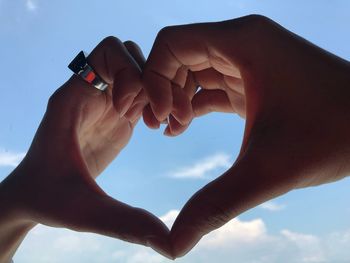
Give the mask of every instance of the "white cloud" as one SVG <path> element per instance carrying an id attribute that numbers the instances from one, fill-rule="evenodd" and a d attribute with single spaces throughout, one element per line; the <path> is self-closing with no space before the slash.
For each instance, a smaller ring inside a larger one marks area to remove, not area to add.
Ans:
<path id="1" fill-rule="evenodd" d="M 266 210 L 274 212 L 282 210 L 286 208 L 286 205 L 282 204 L 278 204 L 278 203 L 271 201 L 269 201 L 264 203 L 258 206 L 261 207 L 259 208 Z"/>
<path id="2" fill-rule="evenodd" d="M 281 233 L 285 238 L 296 246 L 299 253 L 299 257 L 301 258 L 301 262 L 311 263 L 326 262 L 326 258 L 324 252 L 324 250 L 321 244 L 321 242 L 319 238 L 313 235 L 301 233 L 293 232 L 289 230 L 282 230 Z"/>
<path id="3" fill-rule="evenodd" d="M 173 224 L 179 213 L 179 210 L 171 210 L 164 215 L 159 218 L 169 227 L 167 228 L 171 228 L 171 227 Z"/>
<path id="4" fill-rule="evenodd" d="M 219 153 L 212 156 L 210 156 L 199 161 L 190 166 L 178 169 L 178 170 L 170 174 L 171 177 L 178 178 L 205 178 L 209 173 L 221 168 L 222 169 L 227 169 L 231 167 L 232 163 L 230 160 L 230 156 L 226 154 L 222 153 Z"/>
<path id="5" fill-rule="evenodd" d="M 75 232 L 67 234 L 61 236 L 54 240 L 52 244 L 53 248 L 63 252 L 65 253 L 81 251 L 86 249 L 87 247 L 91 251 L 98 251 L 100 248 L 100 244 L 93 239 L 89 238 L 85 238 L 81 235 L 77 235 Z"/>
<path id="6" fill-rule="evenodd" d="M 319 242 L 318 238 L 316 236 L 312 235 L 299 233 L 290 231 L 285 229 L 281 231 L 281 234 L 287 238 L 289 240 L 296 243 L 297 244 L 299 244 L 303 246 L 306 245 L 315 244 Z"/>
<path id="7" fill-rule="evenodd" d="M 348 251 L 350 244 L 350 231 L 334 233 L 322 237 L 307 233 L 297 232 L 285 229 L 276 234 L 270 234 L 264 221 L 259 218 L 247 221 L 236 218 L 220 228 L 204 237 L 194 249 L 186 256 L 175 261 L 181 263 L 188 263 L 199 262 L 203 263 L 222 262 L 236 262 L 259 263 L 310 263 L 333 262 L 350 262 L 350 255 Z M 148 248 L 120 241 L 115 239 L 88 233 L 79 233 L 62 229 L 56 229 L 43 226 L 36 226 L 24 241 L 14 258 L 14 262 L 28 263 L 35 262 L 48 262 L 52 263 L 59 262 L 84 262 L 89 263 L 100 262 L 151 263 L 163 263 L 174 262 L 165 258 Z M 171 209 L 169 212 L 160 217 L 167 224 L 171 225 L 180 211 Z"/>
<path id="8" fill-rule="evenodd" d="M 264 223 L 261 219 L 257 219 L 249 221 L 242 221 L 237 218 L 235 218 L 220 228 L 212 232 L 203 238 L 201 242 L 201 247 L 205 247 L 211 249 L 215 249 L 224 247 L 229 246 L 242 246 L 242 244 L 247 243 L 257 242 L 264 239 L 266 236 L 266 228 Z"/>
<path id="9" fill-rule="evenodd" d="M 111 256 L 111 259 L 116 260 L 122 260 L 127 254 L 126 255 L 125 251 L 118 250 L 114 252 L 113 252 Z"/>
<path id="10" fill-rule="evenodd" d="M 37 2 L 36 0 L 26 0 L 26 7 L 28 11 L 33 11 L 37 10 L 38 7 Z"/>
<path id="11" fill-rule="evenodd" d="M 26 153 L 23 152 L 19 153 L 10 152 L 2 150 L 0 150 L 0 167 L 2 166 L 6 166 L 15 167 L 19 164 L 24 157 Z"/>
<path id="12" fill-rule="evenodd" d="M 127 243 L 111 238 L 89 233 L 81 233 L 63 229 L 47 227 L 48 226 L 38 225 L 31 231 L 22 244 L 14 257 L 14 262 L 20 262 L 27 263 L 35 262 L 39 263 L 80 262 L 112 262 L 110 260 L 118 257 L 117 250 L 124 252 L 123 256 L 119 253 L 119 257 L 130 257 L 131 253 L 128 249 Z"/>

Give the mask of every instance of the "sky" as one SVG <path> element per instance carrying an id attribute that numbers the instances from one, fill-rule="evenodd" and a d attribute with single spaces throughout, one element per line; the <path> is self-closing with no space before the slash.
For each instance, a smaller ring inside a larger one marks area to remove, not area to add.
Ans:
<path id="1" fill-rule="evenodd" d="M 0 116 L 0 180 L 6 177 L 25 155 L 45 110 L 48 98 L 71 74 L 67 67 L 72 58 L 81 50 L 90 51 L 106 36 L 112 35 L 124 40 L 132 40 L 138 43 L 147 57 L 158 30 L 165 26 L 198 22 L 226 20 L 249 14 L 256 13 L 268 16 L 290 30 L 329 51 L 348 60 L 350 59 L 349 1 L 298 1 L 265 1 L 261 0 L 249 1 L 216 0 L 174 1 L 126 1 L 10 0 L 0 0 L 0 72 L 1 77 Z M 350 180 L 346 179 L 335 183 L 317 187 L 293 191 L 248 211 L 207 236 L 187 255 L 176 261 L 181 262 L 232 262 L 256 263 L 273 262 L 326 262 L 341 263 L 350 261 L 350 205 Z M 161 130 L 149 130 L 142 122 L 137 126 L 130 143 L 96 181 L 110 195 L 124 202 L 147 209 L 158 216 L 170 226 L 185 203 L 197 190 L 221 174 L 234 162 L 241 144 L 245 121 L 235 115 L 214 113 L 194 121 L 186 133 L 176 138 L 163 137 Z M 44 262 L 97 262 L 158 263 L 170 261 L 147 248 L 98 235 L 51 228 L 39 225 L 29 233 L 14 257 L 15 263 Z"/>

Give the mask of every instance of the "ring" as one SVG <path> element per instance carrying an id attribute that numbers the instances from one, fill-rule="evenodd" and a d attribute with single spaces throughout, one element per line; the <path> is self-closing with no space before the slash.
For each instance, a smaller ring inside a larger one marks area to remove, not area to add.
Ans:
<path id="1" fill-rule="evenodd" d="M 72 70 L 74 73 L 82 78 L 87 82 L 92 85 L 97 89 L 103 91 L 108 87 L 108 84 L 99 76 L 87 62 L 86 56 L 84 52 L 82 50 L 72 61 L 68 66 L 68 68 Z"/>

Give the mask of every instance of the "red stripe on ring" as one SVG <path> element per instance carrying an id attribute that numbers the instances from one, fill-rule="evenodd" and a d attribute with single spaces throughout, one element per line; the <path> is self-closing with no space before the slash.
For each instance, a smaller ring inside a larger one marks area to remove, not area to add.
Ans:
<path id="1" fill-rule="evenodd" d="M 92 82 L 95 78 L 96 76 L 94 72 L 92 71 L 91 70 L 85 78 L 86 81 L 90 83 L 92 83 Z"/>

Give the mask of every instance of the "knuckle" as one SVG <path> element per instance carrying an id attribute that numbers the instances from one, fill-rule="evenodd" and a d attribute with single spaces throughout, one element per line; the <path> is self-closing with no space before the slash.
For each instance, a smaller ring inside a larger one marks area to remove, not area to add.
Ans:
<path id="1" fill-rule="evenodd" d="M 61 93 L 62 93 L 61 89 L 63 88 L 60 88 L 54 92 L 49 98 L 48 100 L 47 107 L 49 109 L 55 108 L 56 107 L 60 105 L 57 105 L 61 103 L 61 96 L 62 98 Z"/>
<path id="2" fill-rule="evenodd" d="M 132 46 L 133 47 L 138 46 L 135 42 L 131 40 L 128 40 L 124 42 L 124 45 L 128 46 Z"/>
<path id="3" fill-rule="evenodd" d="M 271 19 L 262 15 L 258 15 L 254 14 L 255 15 L 250 15 L 246 17 L 246 28 L 251 32 L 252 36 L 259 37 L 264 40 L 264 36 L 267 36 L 275 24 Z"/>
<path id="4" fill-rule="evenodd" d="M 122 43 L 120 39 L 114 36 L 107 36 L 109 37 L 105 37 L 101 42 L 100 45 L 104 46 L 105 47 L 109 47 L 117 45 L 119 46 L 123 44 Z"/>
<path id="5" fill-rule="evenodd" d="M 210 204 L 210 212 L 207 216 L 206 220 L 208 227 L 212 229 L 216 229 L 222 226 L 230 220 L 231 218 L 228 212 L 220 205 L 214 203 Z"/>
<path id="6" fill-rule="evenodd" d="M 257 25 L 265 25 L 271 23 L 272 20 L 267 17 L 263 15 L 257 14 L 252 14 L 244 17 L 246 20 L 248 24 Z"/>
<path id="7" fill-rule="evenodd" d="M 177 26 L 167 26 L 163 28 L 158 32 L 157 39 L 160 39 L 161 40 L 170 38 L 174 33 L 176 30 Z"/>
<path id="8" fill-rule="evenodd" d="M 201 213 L 203 216 L 200 221 L 201 222 L 198 222 L 196 227 L 204 233 L 205 232 L 209 232 L 218 228 L 222 226 L 233 218 L 232 213 L 226 208 L 224 204 L 220 204 L 219 202 L 206 198 L 197 203 L 198 204 L 197 211 Z M 204 213 L 202 212 L 205 211 Z"/>
<path id="9" fill-rule="evenodd" d="M 51 95 L 48 100 L 47 107 L 47 108 L 51 108 L 56 104 L 57 96 L 55 93 Z"/>
<path id="10" fill-rule="evenodd" d="M 135 60 L 141 65 L 144 63 L 144 58 L 142 50 L 139 45 L 135 42 L 130 40 L 128 40 L 124 42 L 124 45 L 134 58 L 139 58 Z"/>
<path id="11" fill-rule="evenodd" d="M 247 32 L 255 32 L 267 28 L 271 27 L 274 23 L 271 19 L 265 16 L 258 14 L 253 14 L 241 17 L 231 20 L 221 22 L 221 25 L 225 28 L 231 29 L 234 28 L 238 30 L 238 32 L 241 31 L 245 33 L 243 34 L 247 34 Z"/>

